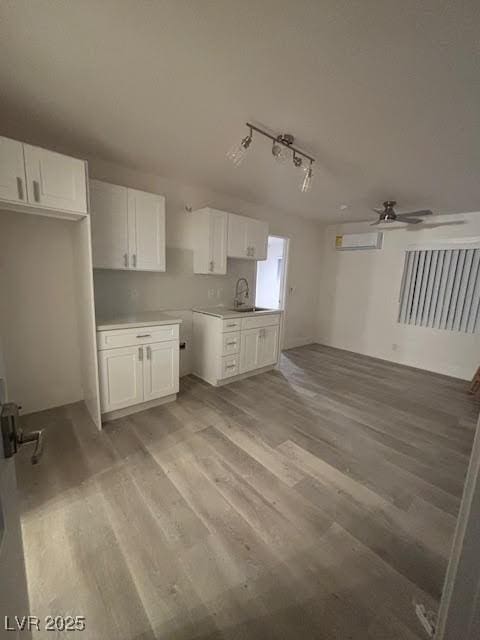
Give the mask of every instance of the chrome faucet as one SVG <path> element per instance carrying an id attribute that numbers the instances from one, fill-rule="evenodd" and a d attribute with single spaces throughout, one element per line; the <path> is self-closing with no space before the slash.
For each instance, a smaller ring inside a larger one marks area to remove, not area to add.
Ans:
<path id="1" fill-rule="evenodd" d="M 243 302 L 238 298 L 243 294 L 246 300 L 249 296 L 249 288 L 248 279 L 242 277 L 237 280 L 235 289 L 234 306 L 236 309 L 246 303 L 244 300 Z M 240 289 L 240 285 L 245 282 L 245 287 L 242 289 Z"/>

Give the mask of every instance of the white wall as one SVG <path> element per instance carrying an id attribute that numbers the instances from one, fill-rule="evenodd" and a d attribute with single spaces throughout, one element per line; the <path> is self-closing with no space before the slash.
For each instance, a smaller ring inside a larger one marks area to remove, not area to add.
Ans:
<path id="1" fill-rule="evenodd" d="M 8 385 L 9 399 L 22 405 L 24 413 L 35 411 L 80 400 L 83 396 L 81 381 L 76 309 L 73 252 L 73 222 L 13 212 L 0 212 L 0 290 L 2 294 L 2 303 L 0 307 L 0 326 Z"/>
<path id="2" fill-rule="evenodd" d="M 293 289 L 287 300 L 287 319 L 285 346 L 290 347 L 313 342 L 316 331 L 315 319 L 317 307 L 318 287 L 312 275 L 318 271 L 320 230 L 317 224 L 302 218 L 276 211 L 222 194 L 213 190 L 187 185 L 172 179 L 143 173 L 89 158 L 90 177 L 166 195 L 167 257 L 167 274 L 95 271 L 95 293 L 97 313 L 105 317 L 109 311 L 118 312 L 145 309 L 188 309 L 195 305 L 211 305 L 220 302 L 231 303 L 233 299 L 233 290 L 236 279 L 242 275 L 248 278 L 254 300 L 255 276 L 255 265 L 251 261 L 229 260 L 229 274 L 225 276 L 211 276 L 193 275 L 188 214 L 185 210 L 185 204 L 197 209 L 206 205 L 270 222 L 270 234 L 290 237 L 289 276 L 289 288 Z M 208 295 L 211 288 L 216 292 L 212 299 Z"/>
<path id="3" fill-rule="evenodd" d="M 366 222 L 324 226 L 323 238 L 319 251 L 323 254 L 318 276 L 320 281 L 317 333 L 317 342 L 417 367 L 466 379 L 470 379 L 480 363 L 480 336 L 406 325 L 397 323 L 399 293 L 403 268 L 405 248 L 410 245 L 446 238 L 480 236 L 480 212 L 440 217 L 443 226 L 422 229 L 401 227 L 389 227 L 384 233 L 383 250 L 353 251 L 335 251 L 335 235 L 343 233 L 373 231 Z M 465 223 L 456 225 L 451 224 L 460 221 Z"/>

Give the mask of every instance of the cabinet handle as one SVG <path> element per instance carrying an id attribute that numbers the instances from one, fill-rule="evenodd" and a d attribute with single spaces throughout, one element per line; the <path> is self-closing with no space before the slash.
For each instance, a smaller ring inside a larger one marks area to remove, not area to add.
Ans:
<path id="1" fill-rule="evenodd" d="M 33 193 L 35 202 L 39 203 L 40 201 L 40 186 L 38 181 L 34 180 L 33 183 Z"/>
<path id="2" fill-rule="evenodd" d="M 251 256 L 254 257 L 255 257 L 255 247 L 251 247 Z"/>
<path id="3" fill-rule="evenodd" d="M 146 347 L 147 359 L 147 360 L 151 360 L 151 348 L 152 347 L 148 346 Z"/>
<path id="4" fill-rule="evenodd" d="M 237 343 L 237 342 L 235 339 L 234 341 L 230 341 L 226 342 L 226 345 L 229 346 L 236 345 Z"/>
<path id="5" fill-rule="evenodd" d="M 209 266 L 209 271 L 212 272 L 213 272 L 214 268 L 214 261 L 210 261 Z"/>
<path id="6" fill-rule="evenodd" d="M 236 367 L 236 363 L 233 364 L 229 365 L 228 365 L 224 368 L 227 369 L 232 369 Z"/>
<path id="7" fill-rule="evenodd" d="M 226 327 L 235 327 L 237 326 L 236 323 L 229 323 L 231 324 L 227 324 Z"/>
<path id="8" fill-rule="evenodd" d="M 143 348 L 141 347 L 139 347 L 138 351 L 138 355 L 139 361 L 143 361 Z"/>
<path id="9" fill-rule="evenodd" d="M 20 200 L 24 200 L 24 195 L 23 182 L 21 177 L 17 177 L 16 179 L 17 183 L 17 188 L 18 196 Z"/>
<path id="10" fill-rule="evenodd" d="M 137 267 L 137 258 L 136 254 L 133 254 L 132 259 L 134 269 L 135 268 Z"/>
<path id="11" fill-rule="evenodd" d="M 124 256 L 124 266 L 128 268 L 129 266 L 129 257 L 127 253 L 125 253 Z"/>
<path id="12" fill-rule="evenodd" d="M 151 334 L 140 334 L 136 336 L 137 340 L 139 338 L 144 338 L 151 337 Z"/>

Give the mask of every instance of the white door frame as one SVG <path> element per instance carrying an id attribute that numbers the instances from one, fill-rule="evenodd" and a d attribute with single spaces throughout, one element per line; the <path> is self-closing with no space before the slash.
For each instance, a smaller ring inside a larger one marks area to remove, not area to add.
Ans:
<path id="1" fill-rule="evenodd" d="M 437 630 L 435 636 L 435 640 L 477 640 L 480 636 L 480 462 L 480 415 L 479 417 L 476 433 L 455 533 L 439 611 Z"/>
<path id="2" fill-rule="evenodd" d="M 280 352 L 284 347 L 284 340 L 287 310 L 288 275 L 289 261 L 290 239 L 289 237 L 276 234 L 272 234 L 268 233 L 268 238 L 272 237 L 280 239 L 284 241 L 284 263 L 282 279 L 280 286 L 280 304 L 279 309 L 283 311 L 280 332 L 279 342 Z M 257 280 L 257 272 L 255 275 L 255 284 Z"/>

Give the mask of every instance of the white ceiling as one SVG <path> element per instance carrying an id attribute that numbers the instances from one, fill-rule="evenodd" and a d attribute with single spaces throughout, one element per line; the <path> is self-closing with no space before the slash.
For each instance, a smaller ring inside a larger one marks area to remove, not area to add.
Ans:
<path id="1" fill-rule="evenodd" d="M 176 178 L 309 217 L 330 221 L 360 219 L 387 197 L 399 200 L 399 209 L 429 207 L 441 213 L 480 210 L 480 37 L 480 2 L 474 0 L 112 0 L 0 0 L 0 133 Z M 312 191 L 306 195 L 299 192 L 300 171 L 289 164 L 282 167 L 272 160 L 268 140 L 256 139 L 246 160 L 238 169 L 226 160 L 225 151 L 245 134 L 245 120 L 295 135 L 297 144 L 318 157 Z"/>

